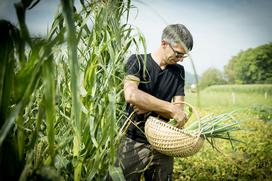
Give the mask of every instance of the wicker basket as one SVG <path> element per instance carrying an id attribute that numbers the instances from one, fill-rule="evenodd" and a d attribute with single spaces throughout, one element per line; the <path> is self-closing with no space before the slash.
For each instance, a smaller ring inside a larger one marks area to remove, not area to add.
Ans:
<path id="1" fill-rule="evenodd" d="M 198 152 L 201 148 L 203 144 L 204 140 L 200 135 L 201 134 L 196 135 L 190 134 L 185 132 L 181 129 L 175 127 L 163 121 L 158 118 L 151 116 L 150 115 L 145 124 L 145 134 L 147 138 L 147 139 L 154 149 L 166 155 L 170 156 L 183 157 L 187 157 L 192 155 Z M 197 118 L 199 122 L 200 121 L 199 117 L 194 108 L 193 112 L 197 114 Z M 192 106 L 187 103 L 184 102 L 182 103 Z"/>

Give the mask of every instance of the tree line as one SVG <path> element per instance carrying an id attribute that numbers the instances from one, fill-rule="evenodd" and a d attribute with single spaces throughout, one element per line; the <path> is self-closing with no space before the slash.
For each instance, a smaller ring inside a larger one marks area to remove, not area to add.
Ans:
<path id="1" fill-rule="evenodd" d="M 215 68 L 210 68 L 205 71 L 202 75 L 200 79 L 199 84 L 202 88 L 207 87 L 212 85 L 233 84 L 267 84 L 272 83 L 272 43 L 268 43 L 254 48 L 250 48 L 246 50 L 239 52 L 236 56 L 232 57 L 228 64 L 224 66 L 224 71 L 221 71 Z"/>

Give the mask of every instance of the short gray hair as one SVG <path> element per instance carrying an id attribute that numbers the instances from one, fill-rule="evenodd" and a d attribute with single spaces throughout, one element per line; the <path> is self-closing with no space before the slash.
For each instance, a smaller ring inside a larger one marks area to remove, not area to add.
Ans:
<path id="1" fill-rule="evenodd" d="M 180 24 L 171 24 L 164 28 L 161 39 L 163 40 L 164 39 L 170 43 L 170 44 L 177 43 L 182 44 L 180 45 L 185 45 L 188 50 L 192 50 L 193 46 L 193 38 L 190 32 L 184 25 Z"/>

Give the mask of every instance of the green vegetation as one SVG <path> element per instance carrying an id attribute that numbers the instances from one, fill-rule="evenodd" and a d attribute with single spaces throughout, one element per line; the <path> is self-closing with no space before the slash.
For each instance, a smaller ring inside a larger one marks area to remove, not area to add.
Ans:
<path id="1" fill-rule="evenodd" d="M 258 180 L 271 180 L 272 176 L 271 172 L 272 162 L 272 143 L 271 139 L 272 119 L 272 103 L 271 99 L 266 99 L 262 93 L 260 92 L 247 91 L 248 86 L 239 85 L 239 92 L 235 93 L 236 97 L 236 102 L 232 102 L 232 96 L 230 91 L 226 91 L 227 88 L 235 87 L 237 86 L 213 86 L 217 89 L 208 89 L 200 92 L 201 104 L 199 110 L 202 116 L 204 116 L 210 113 L 214 113 L 215 115 L 235 110 L 238 112 L 233 116 L 241 122 L 241 131 L 232 132 L 231 136 L 232 136 L 246 143 L 233 142 L 234 150 L 228 141 L 218 140 L 214 142 L 216 147 L 219 151 L 215 149 L 207 142 L 205 142 L 203 148 L 194 156 L 186 158 L 175 158 L 174 175 L 174 180 Z M 197 95 L 189 92 L 186 95 L 186 101 L 192 104 L 196 104 Z M 265 88 L 272 85 L 257 85 L 258 89 Z"/>
<path id="2" fill-rule="evenodd" d="M 223 75 L 218 69 L 214 68 L 210 68 L 203 73 L 199 82 L 199 86 L 203 88 L 214 85 L 219 85 L 224 84 L 226 83 L 226 79 L 225 81 Z"/>
<path id="3" fill-rule="evenodd" d="M 240 130 L 240 126 L 238 121 L 234 118 L 233 113 L 234 112 L 229 112 L 231 113 L 226 113 L 218 115 L 209 114 L 202 117 L 199 121 L 195 121 L 192 123 L 187 125 L 184 130 L 188 133 L 197 134 L 199 134 L 198 133 L 212 145 L 213 145 L 214 139 L 222 139 L 229 140 L 232 145 L 232 141 L 239 141 L 234 138 L 230 137 L 230 133 L 237 130 Z"/>
<path id="4" fill-rule="evenodd" d="M 0 49 L 1 60 L 0 89 L 1 98 L 0 103 L 1 118 L 0 145 L 1 153 L 0 160 L 1 172 L 0 176 L 12 180 L 40 180 L 44 179 L 55 180 L 104 180 L 108 175 L 118 180 L 122 179 L 120 168 L 114 167 L 116 151 L 120 136 L 118 135 L 119 125 L 123 118 L 124 114 L 122 89 L 123 69 L 128 49 L 132 45 L 140 46 L 135 42 L 143 42 L 143 38 L 139 36 L 140 41 L 133 35 L 131 26 L 126 23 L 130 7 L 130 2 L 116 1 L 97 1 L 89 2 L 81 1 L 81 10 L 74 9 L 72 1 L 61 1 L 61 8 L 57 14 L 46 37 L 31 37 L 25 22 L 25 16 L 28 10 L 33 9 L 38 1 L 29 0 L 16 3 L 16 10 L 21 30 L 4 20 L 0 21 L 1 38 Z M 90 20 L 92 25 L 87 25 Z"/>
<path id="5" fill-rule="evenodd" d="M 61 1 L 61 7 L 45 37 L 32 37 L 29 33 L 25 20 L 27 11 L 31 10 L 40 1 L 28 0 L 23 0 L 15 5 L 20 27 L 16 27 L 5 20 L 0 20 L 0 148 L 0 177 L 13 180 L 105 180 L 108 175 L 114 180 L 123 180 L 120 168 L 114 166 L 117 146 L 120 138 L 119 128 L 124 118 L 124 101 L 122 93 L 123 68 L 129 48 L 133 45 L 139 47 L 138 42 L 144 44 L 144 38 L 140 35 L 133 35 L 131 26 L 127 24 L 127 19 L 131 6 L 130 1 L 107 0 L 103 1 L 81 1 L 81 10 L 74 9 L 72 1 Z M 175 180 L 223 180 L 252 179 L 260 180 L 271 179 L 271 144 L 271 85 L 231 85 L 229 86 L 212 86 L 201 92 L 200 97 L 201 101 L 200 110 L 202 116 L 212 112 L 218 114 L 235 110 L 240 110 L 237 119 L 242 121 L 242 127 L 245 131 L 237 132 L 232 136 L 247 143 L 235 143 L 235 152 L 224 140 L 215 143 L 224 155 L 213 150 L 207 143 L 197 155 L 187 158 L 176 158 L 174 176 Z M 249 81 L 244 81 L 240 76 L 238 83 L 271 82 L 269 70 L 264 69 L 260 75 L 265 75 L 266 79 L 255 78 Z M 188 92 L 185 100 L 194 105 L 198 105 L 197 95 Z M 267 60 L 266 68 L 270 66 L 269 51 L 258 56 L 258 60 Z M 92 25 L 88 25 L 91 19 Z"/>
<path id="6" fill-rule="evenodd" d="M 271 90 L 271 84 L 267 84 L 263 85 L 218 85 L 209 87 L 201 91 L 200 95 L 201 101 L 200 108 L 206 107 L 205 108 L 212 112 L 219 111 L 214 113 L 221 113 L 224 111 L 220 111 L 220 109 L 230 111 L 237 109 L 243 108 L 247 108 L 251 107 L 255 105 L 271 105 L 272 103 L 271 99 L 272 95 Z M 189 100 L 193 105 L 197 105 L 197 96 L 188 92 L 186 95 L 186 100 Z"/>
<path id="7" fill-rule="evenodd" d="M 272 84 L 272 75 L 271 71 L 272 65 L 272 42 L 255 48 L 251 48 L 247 50 L 241 52 L 230 60 L 228 64 L 224 66 L 224 72 L 214 68 L 210 68 L 203 73 L 200 78 L 199 85 L 201 88 L 205 88 L 209 86 L 215 85 L 230 84 Z"/>
<path id="8" fill-rule="evenodd" d="M 243 51 L 241 51 L 237 56 L 233 57 L 225 67 L 225 72 L 228 78 L 229 83 L 240 83 L 244 84 L 263 83 L 272 83 L 272 75 L 271 71 L 272 63 L 272 43 L 270 43 L 252 49 L 251 47 L 250 49 Z"/>
<path id="9" fill-rule="evenodd" d="M 250 93 L 265 94 L 265 93 L 270 95 L 271 97 L 272 91 L 272 84 L 245 84 L 241 85 L 237 84 L 238 85 L 217 85 L 211 86 L 205 89 L 205 91 L 210 92 L 226 92 L 243 93 Z"/>

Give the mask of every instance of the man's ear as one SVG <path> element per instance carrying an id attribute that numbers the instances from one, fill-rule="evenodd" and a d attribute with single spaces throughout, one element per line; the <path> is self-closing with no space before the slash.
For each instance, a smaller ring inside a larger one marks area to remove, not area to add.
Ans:
<path id="1" fill-rule="evenodd" d="M 168 44 L 168 42 L 167 41 L 163 39 L 162 41 L 161 39 L 161 45 L 164 49 Z"/>

